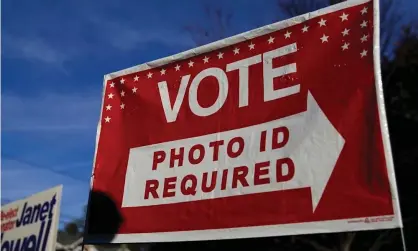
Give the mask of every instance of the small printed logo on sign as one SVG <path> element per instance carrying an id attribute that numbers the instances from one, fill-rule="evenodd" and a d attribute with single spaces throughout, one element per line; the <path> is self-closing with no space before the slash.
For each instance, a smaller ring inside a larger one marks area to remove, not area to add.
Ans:
<path id="1" fill-rule="evenodd" d="M 394 216 L 387 216 L 383 217 L 377 217 L 367 218 L 363 221 L 366 223 L 370 223 L 383 222 L 392 221 L 394 218 Z"/>
<path id="2" fill-rule="evenodd" d="M 13 229 L 15 228 L 16 220 L 18 213 L 19 207 L 14 207 L 16 208 L 11 208 L 6 211 L 2 211 L 1 214 L 1 231 L 2 233 Z"/>
<path id="3" fill-rule="evenodd" d="M 384 222 L 388 222 L 393 221 L 394 217 L 395 216 L 383 216 L 381 217 L 370 217 L 357 219 L 346 221 L 349 223 L 371 223 Z"/>

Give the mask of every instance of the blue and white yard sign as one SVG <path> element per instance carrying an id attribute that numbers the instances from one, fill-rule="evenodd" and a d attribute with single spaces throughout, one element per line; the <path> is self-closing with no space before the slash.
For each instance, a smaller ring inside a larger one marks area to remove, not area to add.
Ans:
<path id="1" fill-rule="evenodd" d="M 1 251 L 51 251 L 55 250 L 59 218 L 60 206 L 62 194 L 62 185 L 61 185 L 33 195 L 24 199 L 13 202 L 6 205 L 1 208 Z"/>

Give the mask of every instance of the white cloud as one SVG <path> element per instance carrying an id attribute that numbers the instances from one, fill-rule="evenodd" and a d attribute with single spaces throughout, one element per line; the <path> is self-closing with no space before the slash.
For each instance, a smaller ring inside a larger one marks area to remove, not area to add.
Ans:
<path id="1" fill-rule="evenodd" d="M 41 24 L 38 23 L 30 24 L 31 29 L 28 29 L 26 33 L 21 34 L 19 30 L 8 30 L 3 32 L 2 42 L 3 44 L 2 52 L 6 58 L 15 58 L 24 60 L 34 63 L 41 63 L 47 66 L 53 66 L 66 73 L 68 72 L 66 63 L 76 60 L 81 57 L 103 54 L 104 53 L 109 54 L 129 51 L 140 48 L 148 43 L 157 43 L 169 47 L 173 47 L 181 49 L 189 48 L 195 45 L 188 34 L 184 33 L 180 27 L 172 28 L 152 25 L 132 18 L 129 20 L 115 19 L 111 20 L 108 16 L 104 17 L 103 14 L 97 13 L 96 14 L 80 15 L 76 21 L 72 21 L 70 25 L 51 23 L 46 24 L 50 29 L 49 33 L 41 32 Z M 89 34 L 86 38 L 85 30 L 88 29 Z M 65 34 L 60 34 L 65 31 Z"/>
<path id="2" fill-rule="evenodd" d="M 39 36 L 33 37 L 20 37 L 7 33 L 3 35 L 3 49 L 5 57 L 24 59 L 48 64 L 57 66 L 62 68 L 65 61 L 69 60 L 72 56 L 72 52 L 66 51 L 62 48 L 57 48 L 47 42 L 46 40 Z"/>
<path id="3" fill-rule="evenodd" d="M 72 94 L 46 93 L 42 95 L 34 97 L 24 97 L 16 95 L 2 93 L 2 132 L 19 131 L 43 131 L 53 133 L 59 132 L 87 130 L 95 130 L 99 119 L 100 111 L 101 95 L 98 91 L 95 95 L 89 93 L 85 94 L 76 93 Z"/>
<path id="4" fill-rule="evenodd" d="M 74 93 L 70 94 L 52 93 L 45 93 L 41 95 L 32 97 L 20 96 L 7 93 L 2 94 L 2 120 L 3 148 L 10 152 L 14 152 L 16 142 L 20 142 L 22 148 L 16 152 L 14 157 L 2 154 L 1 176 L 1 187 L 2 197 L 11 200 L 20 199 L 32 194 L 60 184 L 64 185 L 63 195 L 62 214 L 74 216 L 80 216 L 87 201 L 90 180 L 89 173 L 92 167 L 92 160 L 84 159 L 86 156 L 74 156 L 74 149 L 82 149 L 86 152 L 91 152 L 94 141 L 96 127 L 99 120 L 101 96 L 99 91 L 96 96 L 91 93 Z M 46 168 L 42 163 L 49 163 Z M 90 170 L 85 171 L 84 167 Z"/>
<path id="5" fill-rule="evenodd" d="M 50 170 L 37 167 L 12 159 L 2 158 L 1 178 L 2 182 L 1 187 L 2 197 L 8 200 L 18 200 L 58 185 L 63 185 L 63 200 L 61 206 L 63 214 L 74 216 L 78 216 L 82 212 L 83 208 L 87 201 L 89 189 L 89 180 L 87 177 L 85 181 L 81 179 L 75 179 L 68 176 Z"/>
<path id="6" fill-rule="evenodd" d="M 112 46 L 117 49 L 126 51 L 134 49 L 142 44 L 149 43 L 160 43 L 170 47 L 190 47 L 194 45 L 194 43 L 187 34 L 180 32 L 180 29 L 169 29 L 165 28 L 148 26 L 147 24 L 139 25 L 134 28 L 132 25 L 118 21 L 95 17 L 90 17 L 89 19 L 97 28 L 98 35 L 106 42 L 107 42 Z"/>

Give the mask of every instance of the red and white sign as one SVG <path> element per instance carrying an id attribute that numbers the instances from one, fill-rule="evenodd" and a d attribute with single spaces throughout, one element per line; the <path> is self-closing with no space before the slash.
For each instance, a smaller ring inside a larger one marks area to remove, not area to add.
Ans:
<path id="1" fill-rule="evenodd" d="M 103 108 L 99 125 L 93 183 L 93 188 L 108 193 L 120 209 L 124 222 L 113 242 L 148 242 L 238 238 L 375 229 L 401 227 L 401 222 L 380 77 L 378 15 L 378 1 L 354 0 L 261 28 L 166 58 L 107 75 L 104 84 Z"/>

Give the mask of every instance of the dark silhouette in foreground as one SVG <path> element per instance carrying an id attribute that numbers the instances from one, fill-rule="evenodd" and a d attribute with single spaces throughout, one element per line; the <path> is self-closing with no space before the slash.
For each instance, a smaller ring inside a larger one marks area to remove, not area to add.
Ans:
<path id="1" fill-rule="evenodd" d="M 85 226 L 84 237 L 84 242 L 89 244 L 102 243 L 110 243 L 113 239 L 115 235 L 118 231 L 123 221 L 122 217 L 114 201 L 106 194 L 102 192 L 93 190 L 90 194 L 88 207 L 87 208 L 87 214 Z"/>

